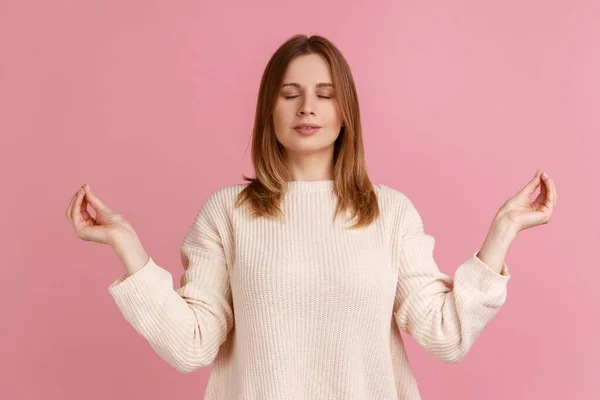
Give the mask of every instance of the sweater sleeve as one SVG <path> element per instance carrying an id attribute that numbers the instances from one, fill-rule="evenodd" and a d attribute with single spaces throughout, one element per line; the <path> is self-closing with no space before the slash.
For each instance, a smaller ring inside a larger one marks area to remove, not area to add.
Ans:
<path id="1" fill-rule="evenodd" d="M 507 297 L 507 284 L 510 278 L 506 264 L 502 268 L 501 273 L 497 273 L 475 255 L 477 251 L 456 269 L 454 280 L 440 271 L 433 257 L 435 239 L 424 232 L 422 219 L 410 200 L 405 196 L 397 215 L 401 217 L 394 230 L 392 260 L 398 272 L 398 278 L 394 308 L 394 316 L 398 327 L 404 330 L 421 346 L 429 352 L 445 362 L 456 362 L 464 358 L 484 327 L 496 314 Z"/>
<path id="2" fill-rule="evenodd" d="M 226 260 L 220 234 L 225 216 L 214 193 L 204 203 L 187 233 L 180 248 L 181 259 L 184 271 L 181 278 L 181 287 L 174 291 L 172 275 L 165 269 L 156 264 L 151 256 L 146 265 L 128 277 L 125 275 L 110 285 L 109 291 L 124 317 L 162 359 L 181 372 L 191 372 L 212 363 L 233 325 L 234 320 L 230 285 Z"/>

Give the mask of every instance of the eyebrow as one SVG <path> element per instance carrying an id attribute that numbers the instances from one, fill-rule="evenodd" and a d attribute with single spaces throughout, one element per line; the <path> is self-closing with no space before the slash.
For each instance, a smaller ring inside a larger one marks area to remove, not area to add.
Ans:
<path id="1" fill-rule="evenodd" d="M 300 89 L 301 87 L 302 86 L 297 83 L 293 82 L 289 83 L 286 83 L 282 85 L 282 88 L 288 86 L 292 86 Z M 318 83 L 316 86 L 317 88 L 322 87 L 332 87 L 333 89 L 333 85 L 332 83 L 328 83 L 322 82 L 324 83 Z"/>

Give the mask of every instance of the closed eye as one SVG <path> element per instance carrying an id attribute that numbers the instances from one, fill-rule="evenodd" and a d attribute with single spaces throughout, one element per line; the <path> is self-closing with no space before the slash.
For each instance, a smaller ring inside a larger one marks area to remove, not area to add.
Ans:
<path id="1" fill-rule="evenodd" d="M 293 99 L 299 97 L 299 95 L 294 95 L 296 96 L 285 96 L 285 99 Z M 317 97 L 326 99 L 330 99 L 332 97 L 322 96 L 317 96 Z"/>

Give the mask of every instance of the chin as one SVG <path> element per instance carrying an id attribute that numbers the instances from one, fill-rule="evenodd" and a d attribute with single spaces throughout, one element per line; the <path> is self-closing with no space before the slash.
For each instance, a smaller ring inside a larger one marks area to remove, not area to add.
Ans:
<path id="1" fill-rule="evenodd" d="M 284 146 L 288 151 L 297 154 L 308 155 L 308 154 L 325 152 L 333 148 L 334 143 L 329 143 L 325 144 L 321 143 L 295 143 Z"/>
<path id="2" fill-rule="evenodd" d="M 284 138 L 277 138 L 286 150 L 293 153 L 307 155 L 305 154 L 316 153 L 331 150 L 334 146 L 336 138 L 337 140 L 337 135 L 331 135 L 326 132 L 321 131 L 309 136 L 305 136 L 301 135 L 294 130 L 291 130 Z"/>

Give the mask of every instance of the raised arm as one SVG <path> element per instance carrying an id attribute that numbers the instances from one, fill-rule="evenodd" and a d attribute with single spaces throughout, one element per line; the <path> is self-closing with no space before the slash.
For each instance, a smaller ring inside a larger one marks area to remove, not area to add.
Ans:
<path id="1" fill-rule="evenodd" d="M 180 251 L 184 272 L 181 278 L 181 287 L 174 291 L 172 275 L 166 270 L 157 265 L 151 257 L 145 265 L 130 276 L 126 274 L 109 286 L 109 291 L 125 318 L 139 334 L 143 336 L 158 355 L 179 371 L 190 372 L 213 363 L 220 346 L 225 340 L 234 323 L 230 285 L 226 259 L 221 237 L 224 228 L 218 224 L 226 219 L 219 196 L 213 194 L 204 203 L 184 239 Z"/>
<path id="2" fill-rule="evenodd" d="M 457 270 L 453 279 L 439 270 L 433 256 L 435 239 L 424 232 L 422 219 L 411 201 L 407 197 L 402 196 L 392 234 L 392 258 L 398 273 L 398 279 L 394 310 L 394 316 L 398 327 L 406 331 L 418 344 L 437 357 L 447 362 L 457 362 L 466 355 L 486 324 L 494 317 L 505 300 L 507 293 L 507 283 L 510 277 L 505 263 L 500 275 L 474 255 L 468 258 Z"/>

